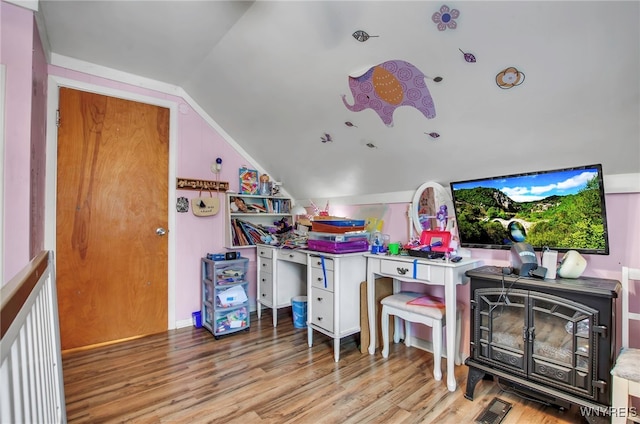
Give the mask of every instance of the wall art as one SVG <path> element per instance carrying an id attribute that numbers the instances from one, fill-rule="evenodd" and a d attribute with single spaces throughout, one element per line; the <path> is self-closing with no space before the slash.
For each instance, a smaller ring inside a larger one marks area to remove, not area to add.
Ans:
<path id="1" fill-rule="evenodd" d="M 362 30 L 356 30 L 352 35 L 356 40 L 360 42 L 364 42 L 368 40 L 370 38 L 374 38 L 379 36 L 370 35 L 366 32 Z"/>
<path id="2" fill-rule="evenodd" d="M 393 113 L 399 106 L 410 106 L 419 110 L 426 118 L 430 119 L 436 117 L 435 105 L 425 82 L 425 74 L 409 62 L 398 60 L 390 60 L 370 68 L 363 74 L 357 77 L 349 76 L 349 87 L 354 99 L 354 104 L 350 105 L 346 99 L 346 95 L 342 95 L 343 103 L 350 111 L 359 112 L 368 109 L 374 110 L 388 127 L 393 126 Z"/>
<path id="3" fill-rule="evenodd" d="M 258 171 L 243 167 L 239 169 L 239 192 L 242 194 L 257 194 L 258 190 Z"/>
<path id="4" fill-rule="evenodd" d="M 496 82 L 499 87 L 503 89 L 509 89 L 519 85 L 523 83 L 525 79 L 525 74 L 514 67 L 510 67 L 503 70 L 496 75 Z"/>
<path id="5" fill-rule="evenodd" d="M 432 21 L 437 24 L 438 31 L 445 31 L 447 28 L 452 29 L 457 29 L 457 24 L 455 20 L 460 16 L 459 10 L 455 9 L 451 9 L 446 5 L 442 5 L 439 12 L 435 12 L 432 16 Z"/>
<path id="6" fill-rule="evenodd" d="M 475 63 L 476 61 L 476 59 L 474 55 L 470 53 L 466 52 L 465 52 L 461 49 L 458 50 L 463 53 L 464 58 L 466 62 L 471 63 Z"/>

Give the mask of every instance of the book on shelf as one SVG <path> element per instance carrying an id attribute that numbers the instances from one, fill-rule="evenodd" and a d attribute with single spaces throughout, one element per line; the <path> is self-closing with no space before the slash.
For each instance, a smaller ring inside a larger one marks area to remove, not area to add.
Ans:
<path id="1" fill-rule="evenodd" d="M 235 230 L 235 234 L 233 238 L 235 245 L 255 245 L 262 242 L 262 237 L 268 235 L 269 233 L 268 229 L 256 224 L 239 219 L 232 219 L 232 230 Z"/>

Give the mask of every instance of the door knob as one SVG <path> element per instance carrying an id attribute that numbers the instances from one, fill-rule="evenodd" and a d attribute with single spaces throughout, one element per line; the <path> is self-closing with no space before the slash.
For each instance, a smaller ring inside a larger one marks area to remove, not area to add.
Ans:
<path id="1" fill-rule="evenodd" d="M 156 230 L 156 234 L 160 236 L 162 236 L 166 235 L 167 232 L 166 229 L 162 228 L 163 227 L 158 227 Z"/>

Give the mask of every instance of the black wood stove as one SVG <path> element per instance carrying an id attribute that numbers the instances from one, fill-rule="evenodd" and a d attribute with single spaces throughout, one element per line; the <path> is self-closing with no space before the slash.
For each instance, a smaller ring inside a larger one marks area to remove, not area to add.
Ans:
<path id="1" fill-rule="evenodd" d="M 618 281 L 596 278 L 544 280 L 503 274 L 501 267 L 486 266 L 471 270 L 466 273 L 471 279 L 471 355 L 465 362 L 469 369 L 465 397 L 472 400 L 476 384 L 482 379 L 497 377 L 501 381 L 549 403 L 563 407 L 573 404 L 596 408 L 606 408 L 610 406 L 611 377 L 610 372 L 616 357 L 616 330 L 620 325 L 616 310 L 621 285 Z"/>

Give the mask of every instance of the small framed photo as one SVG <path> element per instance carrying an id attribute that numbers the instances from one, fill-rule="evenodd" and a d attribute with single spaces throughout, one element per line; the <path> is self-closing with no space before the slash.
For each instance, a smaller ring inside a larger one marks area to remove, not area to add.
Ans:
<path id="1" fill-rule="evenodd" d="M 258 194 L 258 187 L 259 183 L 258 178 L 258 171 L 250 169 L 244 167 L 239 169 L 239 192 L 242 194 Z"/>

